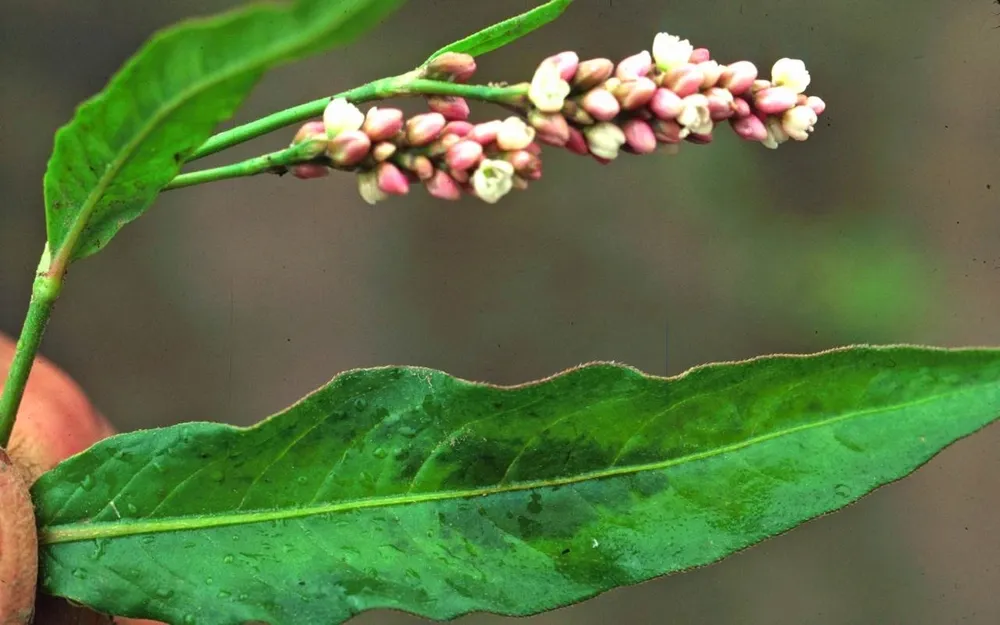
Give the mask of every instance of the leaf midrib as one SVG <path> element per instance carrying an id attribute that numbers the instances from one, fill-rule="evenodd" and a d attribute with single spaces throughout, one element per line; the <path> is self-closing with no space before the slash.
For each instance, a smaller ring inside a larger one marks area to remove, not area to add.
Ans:
<path id="1" fill-rule="evenodd" d="M 838 416 L 777 431 L 709 450 L 658 462 L 610 468 L 571 476 L 470 489 L 386 496 L 288 509 L 253 511 L 191 517 L 166 517 L 153 521 L 124 521 L 68 524 L 40 529 L 39 540 L 42 545 L 98 539 L 106 539 L 175 531 L 186 531 L 284 520 L 381 507 L 389 507 L 487 496 L 521 491 L 570 485 L 583 482 L 661 470 L 726 454 L 779 438 L 857 418 L 909 408 L 994 386 L 995 382 L 988 382 L 907 402 L 842 414 Z"/>
<path id="2" fill-rule="evenodd" d="M 259 57 L 255 60 L 234 64 L 229 72 L 220 72 L 215 78 L 196 82 L 181 92 L 158 110 L 133 138 L 119 151 L 119 155 L 105 168 L 105 172 L 83 202 L 75 220 L 64 238 L 61 246 L 54 254 L 58 260 L 54 265 L 65 266 L 67 261 L 75 254 L 79 238 L 89 223 L 93 212 L 109 186 L 113 183 L 124 167 L 151 133 L 158 128 L 163 120 L 173 114 L 180 107 L 198 95 L 241 74 L 258 70 L 268 63 L 268 58 L 276 59 L 292 53 L 296 48 L 305 45 L 291 42 L 270 55 Z M 333 22 L 319 31 L 338 28 L 346 19 L 343 15 L 335 18 Z M 311 41 L 315 34 L 311 34 L 305 39 Z M 60 132 L 64 132 L 72 126 L 67 126 Z M 105 97 L 103 92 L 99 97 Z M 190 20 L 195 23 L 199 20 Z"/>

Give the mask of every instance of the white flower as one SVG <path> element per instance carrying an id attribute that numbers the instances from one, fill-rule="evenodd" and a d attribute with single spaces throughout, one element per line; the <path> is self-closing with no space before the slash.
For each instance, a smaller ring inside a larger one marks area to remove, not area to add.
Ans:
<path id="1" fill-rule="evenodd" d="M 566 96 L 570 93 L 571 88 L 568 82 L 562 79 L 558 65 L 550 59 L 540 64 L 536 70 L 529 87 L 528 98 L 537 109 L 545 113 L 556 113 L 562 110 Z"/>
<path id="2" fill-rule="evenodd" d="M 783 128 L 780 119 L 772 116 L 767 118 L 765 125 L 767 132 L 767 137 L 760 143 L 770 149 L 777 149 L 779 145 L 787 141 L 789 137 Z"/>
<path id="3" fill-rule="evenodd" d="M 775 86 L 781 86 L 789 88 L 797 94 L 803 93 L 809 84 L 811 79 L 810 74 L 802 60 L 786 58 L 781 58 L 773 65 L 771 81 Z"/>
<path id="4" fill-rule="evenodd" d="M 653 58 L 658 68 L 663 72 L 667 72 L 689 63 L 694 48 L 688 39 L 682 40 L 678 37 L 664 33 L 659 33 L 655 36 L 652 48 Z"/>
<path id="5" fill-rule="evenodd" d="M 359 192 L 363 200 L 368 204 L 373 205 L 385 199 L 389 196 L 379 188 L 377 174 L 373 171 L 368 172 L 364 172 L 358 175 L 358 180 Z"/>
<path id="6" fill-rule="evenodd" d="M 799 141 L 805 141 L 813 131 L 818 118 L 816 114 L 810 106 L 796 106 L 785 112 L 781 119 L 781 127 L 786 134 L 792 139 Z"/>
<path id="7" fill-rule="evenodd" d="M 323 120 L 327 136 L 331 139 L 346 131 L 355 131 L 360 130 L 365 120 L 365 115 L 354 105 L 343 98 L 338 98 L 331 101 L 326 107 L 323 114 Z"/>
<path id="8" fill-rule="evenodd" d="M 514 168 L 508 161 L 484 159 L 472 176 L 473 189 L 478 197 L 493 205 L 513 189 Z"/>
<path id="9" fill-rule="evenodd" d="M 685 97 L 682 102 L 683 107 L 676 120 L 682 128 L 681 139 L 691 133 L 700 134 L 708 134 L 712 132 L 714 126 L 711 116 L 708 97 L 700 93 Z"/>
<path id="10" fill-rule="evenodd" d="M 626 141 L 625 134 L 621 128 L 611 122 L 602 122 L 586 128 L 584 132 L 590 152 L 597 157 L 609 160 L 616 158 L 621 147 Z"/>
<path id="11" fill-rule="evenodd" d="M 511 151 L 522 150 L 532 143 L 535 137 L 536 131 L 519 117 L 511 116 L 502 122 L 497 133 L 496 141 L 499 148 L 505 151 Z"/>

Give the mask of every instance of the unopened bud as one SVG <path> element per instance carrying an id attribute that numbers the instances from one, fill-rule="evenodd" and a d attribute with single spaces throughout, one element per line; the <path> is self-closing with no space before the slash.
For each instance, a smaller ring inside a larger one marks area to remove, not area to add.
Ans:
<path id="1" fill-rule="evenodd" d="M 371 141 L 367 134 L 359 130 L 343 131 L 327 143 L 327 156 L 333 164 L 339 167 L 353 167 L 362 161 L 368 154 L 371 148 Z"/>
<path id="2" fill-rule="evenodd" d="M 684 138 L 687 142 L 695 144 L 703 145 L 711 143 L 714 139 L 713 135 L 709 133 L 691 133 Z"/>
<path id="3" fill-rule="evenodd" d="M 465 99 L 461 97 L 451 96 L 429 96 L 427 99 L 428 108 L 432 111 L 440 114 L 447 120 L 452 121 L 456 120 L 463 121 L 469 118 L 470 113 L 470 109 L 469 105 Z"/>
<path id="4" fill-rule="evenodd" d="M 696 64 L 696 66 L 703 75 L 703 80 L 701 86 L 702 90 L 711 88 L 716 86 L 720 79 L 724 69 L 719 63 L 713 60 L 707 60 Z"/>
<path id="5" fill-rule="evenodd" d="M 624 123 L 623 130 L 627 145 L 637 154 L 647 154 L 656 150 L 656 138 L 651 127 L 647 122 L 637 119 L 630 119 Z"/>
<path id="6" fill-rule="evenodd" d="M 731 126 L 738 136 L 744 139 L 757 142 L 764 141 L 767 137 L 767 130 L 763 122 L 756 115 L 749 115 L 742 117 L 734 117 L 729 120 Z"/>
<path id="7" fill-rule="evenodd" d="M 621 110 L 621 106 L 617 98 L 610 92 L 602 88 L 594 88 L 587 92 L 581 100 L 581 105 L 585 111 L 595 119 L 601 121 L 609 121 L 617 116 Z"/>
<path id="8" fill-rule="evenodd" d="M 751 107 L 748 101 L 741 97 L 734 98 L 732 106 L 735 117 L 743 117 L 751 115 Z"/>
<path id="9" fill-rule="evenodd" d="M 559 70 L 559 74 L 563 81 L 568 81 L 572 80 L 576 73 L 579 65 L 579 57 L 576 52 L 570 51 L 565 51 L 548 58 L 547 60 L 553 62 Z"/>
<path id="10" fill-rule="evenodd" d="M 630 81 L 635 80 L 641 77 L 647 77 L 653 66 L 653 61 L 649 51 L 643 51 L 626 58 L 619 62 L 615 71 L 615 76 L 623 81 Z"/>
<path id="11" fill-rule="evenodd" d="M 690 64 L 686 64 L 678 67 L 664 76 L 662 86 L 667 87 L 682 98 L 699 92 L 704 81 L 704 76 L 697 66 Z"/>
<path id="12" fill-rule="evenodd" d="M 421 146 L 430 143 L 438 137 L 446 123 L 444 116 L 439 113 L 430 113 L 420 114 L 410 118 L 405 124 L 406 130 L 406 138 L 409 144 L 415 146 Z"/>
<path id="13" fill-rule="evenodd" d="M 622 109 L 628 111 L 640 109 L 649 103 L 657 89 L 656 84 L 650 79 L 644 77 L 629 81 L 624 81 L 615 89 L 614 94 L 620 104 Z"/>
<path id="14" fill-rule="evenodd" d="M 327 139 L 324 121 L 310 121 L 301 126 L 294 137 L 291 145 L 296 145 L 304 142 L 308 140 Z"/>
<path id="15" fill-rule="evenodd" d="M 327 166 L 319 163 L 301 163 L 291 167 L 291 172 L 297 179 L 312 179 L 324 177 L 328 175 L 330 170 Z"/>
<path id="16" fill-rule="evenodd" d="M 817 116 L 822 115 L 825 110 L 826 106 L 825 101 L 818 97 L 814 96 L 809 96 L 806 102 L 806 106 L 809 106 L 814 112 Z"/>
<path id="17" fill-rule="evenodd" d="M 542 162 L 539 157 L 524 150 L 518 150 L 507 154 L 505 159 L 512 164 L 515 170 L 516 174 L 528 180 L 536 180 L 540 178 L 542 174 Z"/>
<path id="18" fill-rule="evenodd" d="M 664 120 L 676 118 L 684 107 L 682 98 L 672 91 L 661 87 L 656 90 L 648 106 L 651 112 L 659 118 Z"/>
<path id="19" fill-rule="evenodd" d="M 465 53 L 446 52 L 434 58 L 424 69 L 424 76 L 429 79 L 442 80 L 452 80 L 459 83 L 466 82 L 476 72 L 476 63 L 474 57 Z"/>
<path id="20" fill-rule="evenodd" d="M 366 133 L 373 142 L 385 141 L 391 139 L 397 135 L 402 128 L 403 124 L 403 111 L 393 108 L 383 108 L 373 107 L 368 111 L 361 129 Z"/>
<path id="21" fill-rule="evenodd" d="M 466 170 L 471 169 L 478 165 L 483 156 L 483 146 L 477 142 L 466 139 L 460 141 L 448 149 L 445 157 L 445 161 L 450 170 Z"/>
<path id="22" fill-rule="evenodd" d="M 464 137 L 469 134 L 474 125 L 466 121 L 451 121 L 446 124 L 442 131 L 442 136 L 454 135 L 458 137 Z"/>
<path id="23" fill-rule="evenodd" d="M 409 189 L 409 181 L 399 168 L 395 165 L 389 162 L 383 162 L 378 165 L 375 170 L 377 179 L 378 188 L 383 192 L 390 195 L 404 195 L 408 193 Z"/>
<path id="24" fill-rule="evenodd" d="M 561 146 L 565 144 L 569 137 L 569 126 L 564 116 L 559 113 L 547 114 L 537 111 L 531 111 L 528 116 L 528 122 L 537 132 L 536 136 L 541 140 L 552 145 Z"/>
<path id="25" fill-rule="evenodd" d="M 567 99 L 561 112 L 568 122 L 582 126 L 592 125 L 596 121 L 594 117 L 584 109 L 582 105 L 579 101 L 571 99 Z"/>
<path id="26" fill-rule="evenodd" d="M 461 189 L 454 179 L 445 172 L 441 170 L 436 170 L 433 176 L 424 182 L 425 187 L 429 194 L 435 198 L 454 201 L 461 198 Z"/>
<path id="27" fill-rule="evenodd" d="M 576 154 L 583 155 L 589 154 L 589 150 L 586 139 L 582 132 L 576 128 L 570 127 L 570 135 L 565 145 L 568 150 Z"/>
<path id="28" fill-rule="evenodd" d="M 416 154 L 405 152 L 400 154 L 395 158 L 395 162 L 400 166 L 413 173 L 420 180 L 426 180 L 432 177 L 435 169 L 433 163 L 428 157 L 421 154 Z"/>
<path id="29" fill-rule="evenodd" d="M 615 65 L 611 60 L 604 58 L 597 58 L 583 61 L 579 65 L 572 81 L 572 86 L 578 91 L 586 91 L 602 83 L 610 77 L 615 72 Z"/>
<path id="30" fill-rule="evenodd" d="M 734 95 L 740 95 L 750 90 L 758 75 L 758 71 L 756 67 L 752 62 L 746 61 L 738 61 L 725 67 L 719 79 L 718 85 L 729 90 Z"/>
<path id="31" fill-rule="evenodd" d="M 698 64 L 711 60 L 711 54 L 708 48 L 701 47 L 693 49 L 689 58 L 690 63 Z"/>
<path id="32" fill-rule="evenodd" d="M 395 154 L 398 148 L 394 143 L 388 142 L 381 142 L 373 146 L 371 152 L 373 159 L 377 162 L 381 162 L 389 159 Z"/>
<path id="33" fill-rule="evenodd" d="M 779 115 L 792 108 L 797 105 L 797 94 L 792 90 L 786 87 L 777 86 L 755 92 L 753 101 L 755 109 L 766 115 Z"/>
<path id="34" fill-rule="evenodd" d="M 704 92 L 707 99 L 710 114 L 713 121 L 719 121 L 730 118 L 734 113 L 733 102 L 734 104 L 734 98 L 731 92 L 725 89 L 717 87 L 713 87 Z"/>
<path id="35" fill-rule="evenodd" d="M 678 144 L 689 132 L 680 126 L 676 120 L 670 120 L 654 119 L 649 122 L 655 137 L 659 143 L 670 144 Z"/>

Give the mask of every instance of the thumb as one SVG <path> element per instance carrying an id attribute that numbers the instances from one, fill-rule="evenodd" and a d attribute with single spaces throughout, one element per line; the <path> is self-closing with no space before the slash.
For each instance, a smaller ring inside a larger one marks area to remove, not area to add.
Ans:
<path id="1" fill-rule="evenodd" d="M 18 413 L 7 454 L 0 450 L 0 625 L 19 625 L 29 622 L 36 595 L 38 545 L 35 521 L 28 488 L 40 475 L 68 457 L 80 452 L 115 432 L 109 422 L 94 409 L 83 392 L 70 377 L 46 359 L 38 357 L 33 366 Z M 39 604 L 37 618 L 44 624 L 98 622 L 84 616 L 85 611 L 48 601 Z M 0 334 L 0 380 L 5 379 L 14 351 L 14 343 Z M 157 625 L 152 620 L 116 619 L 118 625 Z"/>

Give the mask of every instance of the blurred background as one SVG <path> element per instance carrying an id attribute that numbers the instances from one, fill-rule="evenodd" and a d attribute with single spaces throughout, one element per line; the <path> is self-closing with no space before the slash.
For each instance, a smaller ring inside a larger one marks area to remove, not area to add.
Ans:
<path id="1" fill-rule="evenodd" d="M 104 252 L 74 266 L 42 350 L 80 381 L 98 407 L 123 431 L 202 419 L 246 425 L 280 409 L 347 368 L 389 364 L 425 365 L 473 380 L 520 383 L 591 360 L 616 360 L 655 374 L 676 374 L 695 364 L 779 352 L 809 352 L 852 343 L 925 343 L 943 346 L 1000 345 L 1000 5 L 992 0 L 761 0 L 745 3 L 732 0 L 577 0 L 562 19 L 511 47 L 481 58 L 478 80 L 527 80 L 540 58 L 565 49 L 616 59 L 648 47 L 659 29 L 689 38 L 721 61 L 752 60 L 765 70 L 781 56 L 804 58 L 813 76 L 810 93 L 824 97 L 829 107 L 811 140 L 772 151 L 738 140 L 723 126 L 713 146 L 684 145 L 679 156 L 624 157 L 607 167 L 549 148 L 544 179 L 497 205 L 431 202 L 420 189 L 372 208 L 362 202 L 347 174 L 309 182 L 266 176 L 169 192 L 141 219 L 125 228 Z M 1000 623 L 1000 427 L 994 426 L 948 449 L 911 478 L 714 566 L 607 593 L 592 601 L 525 621 L 540 624 L 646 623 L 771 625 Z M 44 237 L 41 181 L 54 133 L 158 27 L 235 5 L 231 0 L 177 0 L 167 3 L 0 0 L 0 332 L 17 335 Z M 240 122 L 410 68 L 443 44 L 535 4 L 528 1 L 414 0 L 371 35 L 349 48 L 275 71 L 262 82 L 235 121 Z M 285 146 L 291 128 L 198 164 L 221 164 Z M 407 615 L 372 612 L 355 621 L 367 625 L 423 622 Z M 462 624 L 513 623 L 512 619 L 473 615 Z M 499 112 L 481 104 L 473 113 L 482 121 Z"/>

